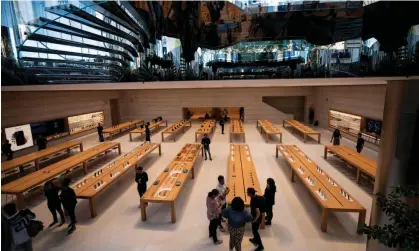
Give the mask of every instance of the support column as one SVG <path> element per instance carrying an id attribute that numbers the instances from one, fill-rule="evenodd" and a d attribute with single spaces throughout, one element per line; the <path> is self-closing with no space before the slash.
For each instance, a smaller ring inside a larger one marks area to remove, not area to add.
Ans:
<path id="1" fill-rule="evenodd" d="M 415 150 L 419 148 L 419 80 L 406 80 L 404 81 L 388 81 L 386 89 L 386 96 L 384 109 L 383 126 L 381 134 L 380 148 L 378 156 L 376 177 L 374 187 L 374 193 L 389 194 L 391 191 L 391 187 L 398 185 L 410 185 L 419 183 L 419 156 Z M 371 212 L 370 225 L 383 225 L 388 223 L 388 219 L 384 212 L 376 205 L 376 200 L 374 197 Z M 381 250 L 379 251 L 395 250 L 386 247 L 373 240 L 367 241 L 367 251 Z"/>

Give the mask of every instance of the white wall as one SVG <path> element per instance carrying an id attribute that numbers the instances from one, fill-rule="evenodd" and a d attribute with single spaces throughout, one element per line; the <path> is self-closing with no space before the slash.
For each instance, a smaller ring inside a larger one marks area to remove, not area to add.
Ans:
<path id="1" fill-rule="evenodd" d="M 289 116 L 262 102 L 262 96 L 307 96 L 313 93 L 313 87 L 284 87 L 280 88 L 239 88 L 207 89 L 185 89 L 181 90 L 177 89 L 165 90 L 128 90 L 124 91 L 120 102 L 122 120 L 141 119 L 149 120 L 154 118 L 160 116 L 172 122 L 177 120 L 182 119 L 182 107 L 238 107 L 243 106 L 245 110 L 245 118 L 246 122 L 252 122 L 258 119 L 268 119 L 276 123 L 281 123 L 283 119 L 289 118 Z"/>

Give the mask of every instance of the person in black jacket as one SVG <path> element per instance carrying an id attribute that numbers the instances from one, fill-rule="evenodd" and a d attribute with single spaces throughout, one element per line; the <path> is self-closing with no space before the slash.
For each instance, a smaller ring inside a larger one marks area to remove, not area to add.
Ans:
<path id="1" fill-rule="evenodd" d="M 335 129 L 332 136 L 331 141 L 331 143 L 333 139 L 333 145 L 340 145 L 340 140 L 342 137 L 339 129 Z"/>
<path id="2" fill-rule="evenodd" d="M 62 183 L 62 188 L 60 196 L 61 200 L 62 203 L 64 208 L 68 214 L 71 220 L 71 221 L 68 227 L 70 228 L 68 232 L 68 234 L 69 234 L 73 233 L 76 229 L 75 223 L 76 224 L 77 223 L 75 213 L 75 209 L 77 202 L 77 200 L 76 195 L 74 191 L 69 185 L 71 182 L 70 178 L 65 178 Z"/>
<path id="3" fill-rule="evenodd" d="M 58 193 L 60 189 L 51 181 L 47 181 L 44 186 L 44 193 L 47 199 L 47 204 L 50 211 L 53 217 L 53 222 L 48 226 L 51 227 L 58 223 L 57 212 L 58 212 L 61 218 L 61 223 L 57 226 L 62 226 L 65 222 L 65 218 L 64 213 L 61 207 L 61 201 L 59 197 Z"/>
<path id="4" fill-rule="evenodd" d="M 136 173 L 135 180 L 137 184 L 137 190 L 140 197 L 140 198 L 143 196 L 147 189 L 148 176 L 146 172 L 145 173 L 142 166 L 138 166 L 140 167 L 136 168 Z M 148 203 L 144 204 L 147 206 Z"/>
<path id="5" fill-rule="evenodd" d="M 364 146 L 365 141 L 362 137 L 362 133 L 358 133 L 357 143 L 356 144 L 356 148 L 358 153 L 362 153 L 361 152 Z"/>
<path id="6" fill-rule="evenodd" d="M 42 150 L 47 148 L 47 140 L 43 135 L 39 135 L 39 137 L 38 137 L 36 142 L 38 147 L 38 151 Z"/>
<path id="7" fill-rule="evenodd" d="M 221 119 L 220 121 L 220 125 L 222 130 L 222 134 L 224 134 L 224 127 L 225 123 L 224 119 Z"/>
<path id="8" fill-rule="evenodd" d="M 205 114 L 205 119 L 210 119 L 210 117 L 208 113 Z"/>
<path id="9" fill-rule="evenodd" d="M 149 127 L 150 123 L 148 122 L 147 121 L 145 130 L 146 136 L 145 142 L 146 141 L 151 142 L 150 134 L 151 134 Z"/>
<path id="10" fill-rule="evenodd" d="M 13 158 L 13 151 L 11 149 L 11 143 L 10 145 L 9 140 L 6 139 L 2 145 L 2 148 L 1 148 L 4 155 L 6 155 L 7 159 L 8 160 L 12 160 Z"/>
<path id="11" fill-rule="evenodd" d="M 100 142 L 104 142 L 103 131 L 103 125 L 102 127 L 101 123 L 98 123 L 97 131 L 98 131 L 99 138 Z"/>
<path id="12" fill-rule="evenodd" d="M 251 199 L 250 205 L 251 209 L 251 213 L 253 217 L 252 227 L 252 231 L 254 238 L 249 239 L 249 241 L 253 244 L 257 246 L 258 247 L 254 250 L 257 251 L 265 250 L 264 249 L 260 235 L 258 231 L 262 221 L 262 214 L 265 213 L 265 200 L 263 196 L 256 195 L 256 190 L 253 188 L 248 187 L 250 188 L 247 188 L 247 194 Z"/>
<path id="13" fill-rule="evenodd" d="M 239 111 L 240 115 L 240 120 L 244 122 L 244 107 L 240 107 Z"/>
<path id="14" fill-rule="evenodd" d="M 266 218 L 265 224 L 267 225 L 271 225 L 271 223 L 273 216 L 273 206 L 275 203 L 275 199 L 276 187 L 275 182 L 272 178 L 268 178 L 267 181 L 267 185 L 265 189 L 264 196 L 265 200 Z"/>
<path id="15" fill-rule="evenodd" d="M 209 156 L 209 157 L 212 162 L 211 152 L 210 154 L 210 149 L 209 145 L 211 144 L 211 140 L 208 138 L 207 134 L 204 134 L 204 136 L 201 141 L 202 146 L 203 145 L 205 156 L 205 160 L 207 160 L 207 151 Z"/>

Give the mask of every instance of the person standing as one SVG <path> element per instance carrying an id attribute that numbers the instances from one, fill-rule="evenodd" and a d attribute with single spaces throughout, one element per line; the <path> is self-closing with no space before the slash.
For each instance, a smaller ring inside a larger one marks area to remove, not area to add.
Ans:
<path id="1" fill-rule="evenodd" d="M 221 119 L 220 121 L 220 125 L 222 130 L 222 134 L 224 134 L 224 127 L 225 123 L 224 119 Z"/>
<path id="2" fill-rule="evenodd" d="M 255 237 L 248 240 L 253 244 L 257 246 L 256 250 L 254 251 L 259 251 L 264 250 L 264 249 L 260 235 L 258 231 L 262 221 L 262 214 L 266 211 L 264 210 L 265 206 L 265 201 L 264 197 L 257 195 L 256 194 L 256 190 L 253 188 L 248 188 L 247 190 L 247 194 L 251 199 L 250 205 L 251 209 L 251 213 L 253 217 L 252 228 L 252 232 L 254 236 Z"/>
<path id="3" fill-rule="evenodd" d="M 313 106 L 310 106 L 309 111 L 309 117 L 308 115 L 309 119 L 309 124 L 313 124 L 315 116 L 315 111 Z"/>
<path id="4" fill-rule="evenodd" d="M 202 146 L 203 145 L 205 156 L 205 160 L 207 160 L 207 151 L 209 156 L 209 157 L 212 162 L 212 159 L 210 151 L 210 147 L 211 141 L 208 137 L 207 134 L 204 134 L 204 136 L 201 141 Z"/>
<path id="5" fill-rule="evenodd" d="M 219 196 L 221 200 L 222 207 L 221 210 L 225 209 L 226 207 L 226 197 L 230 190 L 226 185 L 224 176 L 220 175 L 219 177 L 218 175 L 218 183 L 216 187 L 220 194 Z M 223 219 L 220 213 L 219 221 L 218 224 L 219 222 L 220 231 L 223 232 L 225 231 L 222 225 Z"/>
<path id="6" fill-rule="evenodd" d="M 208 113 L 206 113 L 204 118 L 207 120 L 208 119 L 210 119 L 210 117 Z"/>
<path id="7" fill-rule="evenodd" d="M 58 223 L 57 212 L 58 212 L 61 218 L 61 222 L 58 226 L 58 227 L 62 226 L 65 222 L 65 218 L 64 213 L 61 207 L 61 201 L 58 194 L 60 189 L 51 181 L 47 181 L 44 186 L 44 193 L 47 199 L 47 205 L 53 217 L 53 222 L 48 226 L 51 227 Z"/>
<path id="8" fill-rule="evenodd" d="M 362 137 L 362 133 L 358 133 L 358 135 L 356 147 L 358 153 L 362 153 L 361 152 L 364 146 L 365 141 Z"/>
<path id="9" fill-rule="evenodd" d="M 266 220 L 265 224 L 267 225 L 271 225 L 271 223 L 273 216 L 273 205 L 275 205 L 275 199 L 276 187 L 275 182 L 272 178 L 268 178 L 267 181 L 267 185 L 265 189 L 264 195 L 266 207 Z"/>
<path id="10" fill-rule="evenodd" d="M 14 203 L 10 203 L 5 205 L 3 209 L 6 215 L 6 219 L 11 230 L 10 229 L 13 241 L 14 250 L 33 251 L 32 244 L 32 239 L 27 232 L 30 221 L 36 218 L 36 216 L 33 212 L 28 209 L 23 209 L 25 210 L 18 211 Z"/>
<path id="11" fill-rule="evenodd" d="M 140 167 L 136 168 L 136 173 L 135 180 L 137 184 L 137 190 L 140 197 L 140 198 L 143 196 L 147 189 L 148 175 L 145 171 L 144 171 L 142 166 L 138 166 Z M 145 203 L 146 207 L 148 204 L 149 203 Z"/>
<path id="12" fill-rule="evenodd" d="M 243 123 L 244 121 L 244 107 L 240 107 L 239 114 L 240 112 L 240 119 Z"/>
<path id="13" fill-rule="evenodd" d="M 151 142 L 151 133 L 149 128 L 150 124 L 151 123 L 147 122 L 146 125 L 145 131 L 146 137 L 145 141 Z"/>
<path id="14" fill-rule="evenodd" d="M 71 182 L 70 178 L 65 178 L 62 183 L 62 188 L 60 196 L 61 200 L 62 203 L 64 208 L 68 214 L 71 220 L 71 221 L 68 227 L 70 228 L 68 232 L 68 234 L 69 234 L 73 233 L 76 229 L 75 223 L 76 224 L 77 223 L 75 213 L 75 209 L 77 202 L 76 194 L 75 194 L 74 190 L 70 187 L 69 186 Z"/>
<path id="15" fill-rule="evenodd" d="M 244 201 L 239 197 L 235 197 L 232 201 L 231 206 L 227 208 L 222 211 L 222 217 L 228 219 L 228 227 L 230 235 L 229 242 L 229 248 L 231 251 L 234 249 L 237 251 L 241 251 L 241 245 L 245 231 L 245 225 L 247 222 L 251 222 L 253 218 L 251 214 L 245 210 L 244 211 L 245 206 Z"/>
<path id="16" fill-rule="evenodd" d="M 100 142 L 104 142 L 103 131 L 103 127 L 100 122 L 99 124 L 98 122 L 97 132 L 98 132 Z"/>
<path id="17" fill-rule="evenodd" d="M 339 129 L 335 129 L 332 136 L 331 141 L 331 143 L 333 139 L 333 145 L 340 145 L 340 140 L 342 137 Z"/>
<path id="18" fill-rule="evenodd" d="M 12 160 L 13 158 L 13 152 L 11 148 L 11 143 L 10 145 L 9 140 L 6 139 L 2 145 L 2 150 L 3 154 L 7 157 L 7 160 Z"/>
<path id="19" fill-rule="evenodd" d="M 38 136 L 36 143 L 37 141 L 38 151 L 40 151 L 47 148 L 47 141 L 46 137 L 42 136 L 44 135 L 39 135 L 39 138 Z"/>
<path id="20" fill-rule="evenodd" d="M 218 245 L 224 242 L 222 240 L 218 240 L 216 231 L 217 229 L 219 216 L 221 212 L 221 205 L 219 197 L 219 192 L 217 189 L 213 189 L 213 190 L 209 192 L 207 198 L 206 202 L 207 210 L 207 215 L 209 222 L 210 220 L 209 229 L 209 237 L 212 238 L 215 245 Z"/>

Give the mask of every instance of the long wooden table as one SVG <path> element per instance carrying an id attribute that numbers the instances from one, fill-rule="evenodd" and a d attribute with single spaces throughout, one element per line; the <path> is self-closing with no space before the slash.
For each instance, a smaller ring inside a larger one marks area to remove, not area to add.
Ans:
<path id="1" fill-rule="evenodd" d="M 189 127 L 193 126 L 192 125 L 192 123 L 190 119 L 188 120 L 184 119 L 184 120 L 179 121 L 167 128 L 163 131 L 161 132 L 162 142 L 164 142 L 164 134 L 169 134 L 173 135 L 173 141 L 176 141 L 176 135 L 181 129 L 184 134 L 185 130 L 185 125 L 186 127 L 189 123 Z"/>
<path id="2" fill-rule="evenodd" d="M 216 125 L 216 120 L 212 119 L 208 119 L 210 120 L 205 120 L 201 125 L 201 126 L 195 133 L 195 142 L 199 141 L 198 140 L 198 135 L 201 134 L 207 134 L 212 133 L 215 131 Z"/>
<path id="3" fill-rule="evenodd" d="M 230 193 L 227 193 L 226 200 L 229 205 L 235 197 L 239 197 L 243 199 L 245 206 L 250 207 L 251 198 L 247 194 L 247 188 L 254 188 L 259 195 L 263 195 L 257 174 L 251 154 L 249 146 L 246 144 L 230 144 L 229 154 L 228 169 L 228 186 L 230 189 Z M 264 229 L 265 227 L 265 216 L 266 215 L 262 214 L 262 221 L 261 228 Z"/>
<path id="4" fill-rule="evenodd" d="M 147 220 L 146 211 L 146 203 L 169 203 L 171 206 L 171 219 L 172 223 L 176 223 L 176 218 L 175 203 L 185 183 L 189 173 L 191 173 L 192 180 L 194 177 L 194 165 L 199 155 L 203 156 L 203 148 L 201 144 L 186 144 L 165 169 L 152 184 L 140 200 L 142 222 Z"/>
<path id="5" fill-rule="evenodd" d="M 243 139 L 243 142 L 245 142 L 245 133 L 243 125 L 241 121 L 239 120 L 231 120 L 230 129 L 230 142 L 232 142 L 232 135 L 241 135 Z"/>
<path id="6" fill-rule="evenodd" d="M 162 120 L 155 122 L 151 122 L 149 126 L 150 132 L 155 128 L 157 133 L 160 129 L 160 125 L 164 123 L 167 128 L 168 124 L 167 120 Z M 130 141 L 134 140 L 133 139 L 133 134 L 140 134 L 140 137 L 143 134 L 145 134 L 145 124 L 143 128 L 138 128 L 133 130 L 129 132 Z"/>
<path id="7" fill-rule="evenodd" d="M 129 121 L 118 125 L 107 128 L 103 130 L 103 136 L 105 139 L 109 138 L 113 138 L 114 136 L 122 133 L 126 131 L 137 127 L 144 124 L 144 121 L 142 120 L 132 120 L 134 121 Z"/>
<path id="8" fill-rule="evenodd" d="M 327 155 L 328 151 L 332 152 L 347 162 L 351 165 L 357 168 L 357 183 L 359 183 L 360 179 L 361 172 L 366 174 L 375 180 L 376 174 L 376 169 L 377 165 L 376 161 L 365 156 L 364 156 L 357 152 L 345 146 L 325 145 L 324 152 L 324 158 L 327 159 Z"/>
<path id="9" fill-rule="evenodd" d="M 129 169 L 134 167 L 148 156 L 152 152 L 157 148 L 159 151 L 159 155 L 161 155 L 161 144 L 155 143 L 145 142 L 128 153 L 114 161 L 110 164 L 98 170 L 93 174 L 72 186 L 76 194 L 77 198 L 87 199 L 89 200 L 89 204 L 91 216 L 93 218 L 97 216 L 95 201 L 95 198 L 114 184 L 117 179 L 125 174 Z"/>
<path id="10" fill-rule="evenodd" d="M 268 120 L 257 120 L 256 124 L 256 128 L 258 128 L 260 125 L 260 132 L 261 134 L 265 133 L 267 137 L 266 138 L 266 142 L 268 143 L 270 135 L 279 135 L 280 137 L 280 143 L 282 143 L 282 132 L 277 128 Z"/>
<path id="11" fill-rule="evenodd" d="M 76 154 L 59 162 L 53 164 L 38 171 L 34 172 L 14 181 L 2 186 L 1 191 L 2 194 L 9 194 L 16 195 L 17 205 L 19 209 L 24 209 L 24 199 L 23 194 L 28 191 L 66 172 L 79 166 L 83 166 L 85 174 L 87 171 L 87 162 L 92 159 L 100 155 L 105 154 L 109 151 L 116 149 L 121 153 L 120 143 L 116 142 L 105 142 L 82 152 Z"/>
<path id="12" fill-rule="evenodd" d="M 41 160 L 47 157 L 66 150 L 69 152 L 73 149 L 79 148 L 81 153 L 83 151 L 83 147 L 82 142 L 78 141 L 68 141 L 61 144 L 53 146 L 49 146 L 49 147 L 43 150 L 26 155 L 19 157 L 9 161 L 1 162 L 1 173 L 8 171 L 12 169 L 18 168 L 26 164 L 34 162 L 36 170 L 38 170 L 40 161 Z"/>
<path id="13" fill-rule="evenodd" d="M 253 161 L 250 151 L 249 145 L 245 144 L 230 144 L 229 154 L 228 169 L 228 187 L 230 188 L 231 192 L 228 194 L 226 199 L 228 204 L 231 204 L 232 200 L 236 197 L 241 197 L 245 203 L 246 206 L 250 206 L 250 197 L 247 196 L 247 188 L 254 188 L 259 195 L 263 195 Z"/>
<path id="14" fill-rule="evenodd" d="M 318 142 L 320 144 L 321 136 L 320 132 L 318 132 L 307 126 L 295 120 L 285 120 L 284 119 L 283 124 L 284 129 L 286 124 L 290 125 L 293 129 L 293 133 L 296 130 L 300 132 L 304 135 L 304 142 L 305 144 L 307 140 L 307 136 L 311 136 L 312 135 L 317 136 Z"/>
<path id="15" fill-rule="evenodd" d="M 291 177 L 291 181 L 294 182 L 294 177 L 296 173 L 302 182 L 322 208 L 321 229 L 325 233 L 327 230 L 327 223 L 329 212 L 359 212 L 357 232 L 362 234 L 362 230 L 365 223 L 366 213 L 366 209 L 359 203 L 346 191 L 334 181 L 335 180 L 325 172 L 313 161 L 306 155 L 295 145 L 277 145 L 276 150 L 276 155 L 278 158 L 278 150 L 285 157 L 286 161 L 290 164 L 292 172 Z"/>

